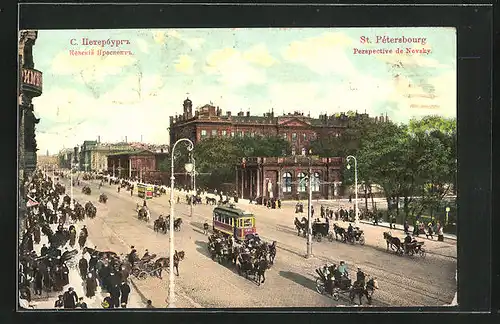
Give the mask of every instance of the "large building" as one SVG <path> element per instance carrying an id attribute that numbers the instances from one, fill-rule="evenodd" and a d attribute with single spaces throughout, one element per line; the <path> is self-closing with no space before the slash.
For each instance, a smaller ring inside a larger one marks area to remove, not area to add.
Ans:
<path id="1" fill-rule="evenodd" d="M 371 118 L 366 114 L 357 114 L 349 115 L 344 113 L 328 116 L 327 114 L 321 115 L 317 119 L 299 112 L 275 116 L 274 111 L 259 116 L 251 115 L 250 111 L 246 112 L 240 112 L 234 115 L 229 111 L 224 114 L 220 108 L 209 104 L 199 107 L 193 112 L 192 102 L 188 97 L 183 104 L 183 115 L 170 116 L 170 141 L 171 145 L 180 138 L 189 138 L 195 143 L 208 137 L 226 137 L 262 135 L 267 136 L 280 136 L 292 143 L 292 155 L 298 154 L 305 155 L 309 150 L 309 143 L 318 137 L 339 136 L 348 127 L 350 121 L 362 118 Z M 373 118 L 377 121 L 388 121 L 387 115 Z"/>
<path id="2" fill-rule="evenodd" d="M 311 174 L 311 186 L 313 199 L 332 199 L 338 197 L 342 194 L 341 181 L 341 169 L 343 162 L 343 158 L 332 157 L 302 156 L 292 156 L 288 157 L 248 157 L 242 160 L 242 163 L 236 167 L 236 190 L 239 197 L 246 198 L 255 198 L 259 197 L 270 198 L 274 198 L 283 200 L 298 199 L 303 199 L 307 200 L 308 195 L 307 178 Z"/>
<path id="3" fill-rule="evenodd" d="M 148 150 L 130 150 L 132 151 L 119 152 L 108 154 L 107 159 L 107 169 L 108 173 L 114 176 L 122 178 L 137 178 L 141 180 L 147 181 L 153 178 L 157 180 L 160 176 L 159 172 L 160 164 L 167 158 L 168 154 L 167 152 L 155 152 Z"/>
<path id="4" fill-rule="evenodd" d="M 130 143 L 126 142 L 116 143 L 108 144 L 110 143 L 101 143 L 99 136 L 97 141 L 89 141 L 91 140 L 84 141 L 80 147 L 79 160 L 79 169 L 83 171 L 108 171 L 108 156 L 115 153 L 133 151 L 141 151 L 148 150 L 148 151 L 161 153 L 168 152 L 168 146 L 164 145 L 155 145 L 144 143 L 140 143 L 134 142 Z"/>

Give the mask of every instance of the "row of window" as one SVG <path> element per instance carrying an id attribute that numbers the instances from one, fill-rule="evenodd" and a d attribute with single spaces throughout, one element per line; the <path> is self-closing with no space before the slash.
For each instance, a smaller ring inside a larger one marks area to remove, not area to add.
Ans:
<path id="1" fill-rule="evenodd" d="M 236 218 L 223 214 L 215 212 L 214 213 L 214 220 L 231 226 L 242 227 L 251 227 L 253 226 L 251 218 Z"/>
<path id="2" fill-rule="evenodd" d="M 248 136 L 253 137 L 257 134 L 256 132 L 234 131 L 221 130 L 220 133 L 221 136 L 226 137 L 230 135 L 232 137 L 238 136 L 239 137 Z M 291 133 L 291 141 L 296 141 L 300 136 L 302 141 L 313 140 L 317 137 L 315 133 L 308 134 L 304 133 L 300 134 L 296 133 Z M 200 132 L 201 137 L 203 138 L 208 136 L 208 132 L 206 129 L 202 129 Z M 216 129 L 212 129 L 210 135 L 214 137 L 219 135 L 219 131 Z M 289 133 L 284 133 L 281 135 L 283 139 L 288 140 L 289 138 Z M 340 136 L 337 133 L 336 136 Z"/>
<path id="3" fill-rule="evenodd" d="M 292 173 L 287 172 L 282 175 L 283 180 L 282 183 L 283 192 L 292 192 Z M 298 192 L 306 192 L 307 188 L 307 174 L 302 172 L 297 175 L 298 182 L 297 185 Z M 320 172 L 315 172 L 311 180 L 311 186 L 313 192 L 320 192 Z"/>

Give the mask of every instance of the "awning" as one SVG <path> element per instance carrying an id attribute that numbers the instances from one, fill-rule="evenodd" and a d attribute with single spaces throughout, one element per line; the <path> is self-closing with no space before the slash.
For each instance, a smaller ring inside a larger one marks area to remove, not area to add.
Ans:
<path id="1" fill-rule="evenodd" d="M 28 200 L 27 204 L 26 204 L 28 208 L 31 207 L 33 207 L 39 205 L 39 203 L 34 199 L 29 196 L 28 195 Z"/>

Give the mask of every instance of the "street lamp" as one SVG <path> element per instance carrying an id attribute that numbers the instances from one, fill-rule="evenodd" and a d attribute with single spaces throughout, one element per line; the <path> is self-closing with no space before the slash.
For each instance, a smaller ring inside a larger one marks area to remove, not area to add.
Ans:
<path id="1" fill-rule="evenodd" d="M 195 177 L 195 159 L 191 156 L 192 163 L 190 162 L 186 163 L 185 165 L 185 169 L 187 173 L 190 173 L 191 177 L 192 185 L 192 189 L 194 192 L 194 197 L 196 197 Z M 194 216 L 193 215 L 193 207 L 194 203 L 191 197 L 190 210 L 190 217 Z"/>
<path id="2" fill-rule="evenodd" d="M 174 172 L 174 156 L 175 149 L 178 144 L 183 141 L 188 142 L 188 151 L 190 152 L 193 150 L 194 146 L 193 142 L 187 138 L 183 138 L 176 141 L 172 148 L 171 153 L 171 171 L 170 200 L 170 224 L 169 229 L 170 233 L 169 244 L 170 253 L 169 262 L 169 270 L 170 268 L 169 277 L 169 297 L 168 308 L 175 308 L 174 279 L 174 272 L 173 268 L 174 264 L 174 222 L 175 218 L 174 217 L 174 183 L 175 179 Z M 187 163 L 185 166 L 187 172 L 189 168 L 193 169 L 193 164 Z"/>
<path id="3" fill-rule="evenodd" d="M 357 174 L 357 160 L 354 156 L 350 155 L 346 157 L 347 163 L 348 161 L 347 168 L 349 170 L 351 166 L 350 167 L 349 161 L 350 159 L 354 160 L 355 184 L 355 224 L 358 225 L 359 225 L 358 205 L 358 188 L 357 179 L 358 181 Z"/>
<path id="4" fill-rule="evenodd" d="M 446 207 L 445 212 L 446 210 L 446 215 L 445 224 L 443 225 L 447 225 L 448 224 L 448 220 L 450 209 L 450 207 Z"/>
<path id="5" fill-rule="evenodd" d="M 308 187 L 308 224 L 307 245 L 307 253 L 306 258 L 309 258 L 313 256 L 312 253 L 312 222 L 312 176 L 311 161 L 309 157 L 309 166 Z"/>

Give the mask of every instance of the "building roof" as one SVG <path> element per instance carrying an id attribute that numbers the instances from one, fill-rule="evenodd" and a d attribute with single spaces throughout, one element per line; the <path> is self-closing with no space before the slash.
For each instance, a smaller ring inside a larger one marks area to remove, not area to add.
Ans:
<path id="1" fill-rule="evenodd" d="M 106 155 L 109 156 L 116 156 L 135 155 L 152 155 L 169 154 L 166 152 L 156 152 L 149 150 L 130 150 L 128 151 L 114 152 Z"/>

